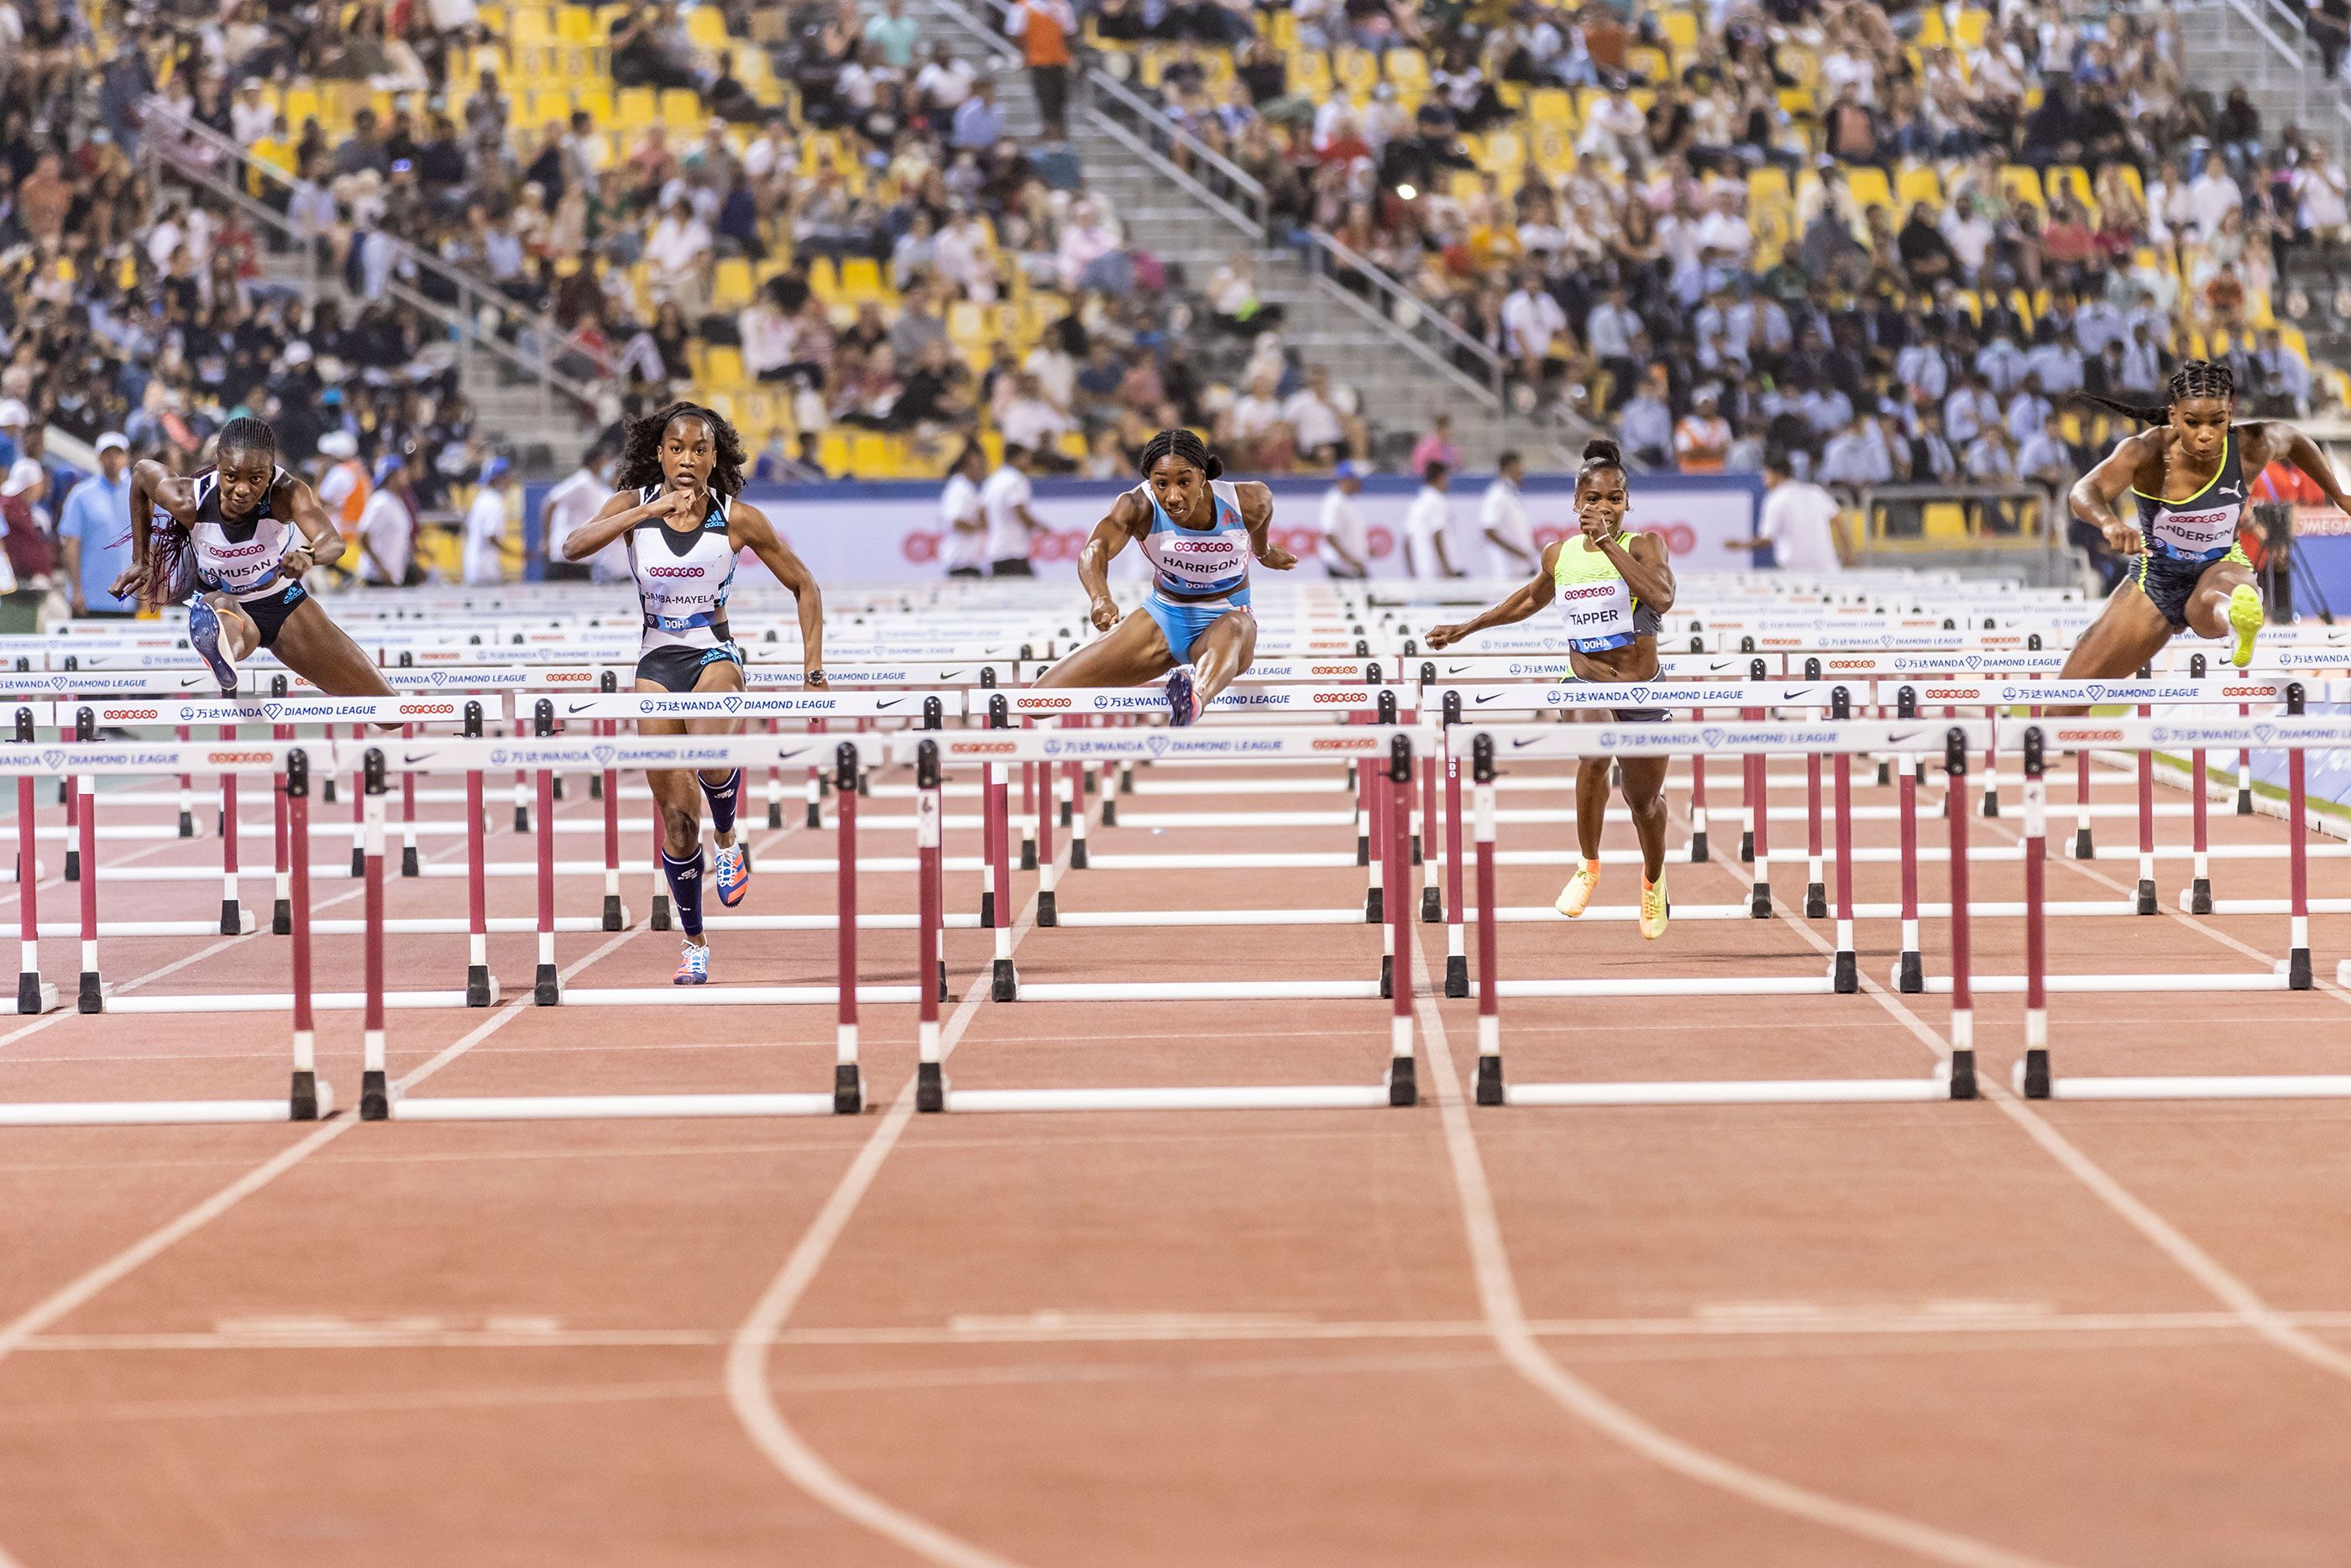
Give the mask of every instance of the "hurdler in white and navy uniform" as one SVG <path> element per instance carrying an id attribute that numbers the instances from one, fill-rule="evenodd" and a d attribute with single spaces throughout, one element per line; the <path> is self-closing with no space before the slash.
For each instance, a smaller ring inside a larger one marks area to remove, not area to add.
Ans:
<path id="1" fill-rule="evenodd" d="M 2136 567 L 2111 597 L 2105 613 L 2076 641 L 2063 670 L 2064 679 L 2119 679 L 2136 673 L 2178 632 L 2190 630 L 2209 639 L 2234 638 L 2233 662 L 2247 665 L 2264 618 L 2263 603 L 2236 535 L 2248 504 L 2248 483 L 2273 462 L 2286 462 L 2308 475 L 2338 508 L 2351 511 L 2323 453 L 2293 426 L 2276 421 L 2234 424 L 2234 378 L 2225 364 L 2192 359 L 2169 377 L 2164 405 L 2142 408 L 2095 398 L 2086 399 L 2156 428 L 2123 439 L 2107 457 L 2073 486 L 2069 500 L 2074 517 L 2099 529 L 2116 554 L 2138 556 Z M 2126 493 L 2135 499 L 2135 515 L 2127 518 L 2116 510 Z"/>
<path id="2" fill-rule="evenodd" d="M 711 410 L 681 401 L 633 424 L 629 431 L 613 494 L 593 519 L 574 529 L 562 545 L 566 559 L 588 560 L 616 540 L 625 539 L 644 625 L 634 689 L 641 692 L 739 691 L 744 689 L 743 656 L 729 632 L 726 608 L 742 550 L 753 553 L 797 598 L 806 685 L 823 688 L 821 595 L 807 569 L 758 508 L 740 500 L 745 456 L 739 436 L 726 421 Z M 716 853 L 713 872 L 721 903 L 731 907 L 742 901 L 752 867 L 736 832 L 742 770 L 721 773 L 648 772 L 663 826 L 663 867 L 685 942 L 674 982 L 704 984 L 710 970 L 702 909 L 701 802 L 709 802 Z M 723 717 L 641 720 L 640 734 L 737 734 L 740 719 Z"/>
<path id="3" fill-rule="evenodd" d="M 1488 628 L 1522 621 L 1556 603 L 1573 677 L 1579 681 L 1626 683 L 1655 680 L 1659 671 L 1656 640 L 1664 615 L 1675 603 L 1676 582 L 1665 545 L 1656 535 L 1625 531 L 1623 521 L 1632 509 L 1627 478 L 1616 442 L 1598 439 L 1587 443 L 1575 486 L 1578 535 L 1545 546 L 1531 581 L 1468 622 L 1431 628 L 1427 645 L 1440 650 Z M 1643 936 L 1655 940 L 1668 928 L 1670 903 L 1664 882 L 1666 757 L 1614 758 L 1641 846 L 1645 876 L 1638 923 Z M 1577 820 L 1582 865 L 1554 906 L 1569 919 L 1583 915 L 1597 885 L 1609 784 L 1610 758 L 1583 760 L 1577 780 Z M 1578 710 L 1589 722 L 1658 722 L 1667 716 L 1663 709 L 1628 708 Z"/>
<path id="4" fill-rule="evenodd" d="M 344 556 L 345 543 L 310 486 L 278 464 L 275 431 L 264 421 L 242 416 L 228 422 L 216 442 L 215 466 L 189 478 L 176 477 L 153 459 L 134 465 L 129 504 L 133 562 L 113 587 L 117 597 L 136 596 L 148 606 L 185 603 L 191 645 L 214 672 L 225 693 L 237 690 L 237 661 L 263 648 L 329 696 L 392 696 L 373 662 L 341 631 L 303 588 L 301 579 L 315 566 L 332 566 Z"/>
<path id="5" fill-rule="evenodd" d="M 1109 687 L 1139 685 L 1165 677 L 1172 722 L 1185 725 L 1249 667 L 1254 653 L 1256 625 L 1248 608 L 1250 560 L 1280 571 L 1296 566 L 1295 556 L 1269 539 L 1273 501 L 1263 483 L 1223 482 L 1221 461 L 1189 430 L 1162 431 L 1146 444 L 1140 462 L 1143 483 L 1119 496 L 1081 550 L 1078 573 L 1091 601 L 1091 624 L 1104 636 L 1057 663 L 1034 683 L 1039 687 Z M 1122 618 L 1106 580 L 1110 562 L 1130 541 L 1139 545 L 1153 570 L 1144 605 Z"/>

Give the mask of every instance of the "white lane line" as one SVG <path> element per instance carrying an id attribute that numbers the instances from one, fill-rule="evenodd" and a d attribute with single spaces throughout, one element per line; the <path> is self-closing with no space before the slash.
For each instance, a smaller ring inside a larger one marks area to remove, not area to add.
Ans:
<path id="1" fill-rule="evenodd" d="M 1962 1568 L 2046 1568 L 2041 1561 L 1889 1512 L 1831 1497 L 1748 1468 L 1672 1436 L 1568 1371 L 1546 1353 L 1525 1315 L 1494 1202 L 1436 997 L 1423 941 L 1412 941 L 1416 1004 L 1477 1282 L 1489 1331 L 1510 1367 L 1568 1412 L 1605 1437 L 1666 1469 L 1777 1513 Z"/>
<path id="2" fill-rule="evenodd" d="M 872 1493 L 842 1475 L 798 1433 L 781 1414 L 768 1368 L 772 1346 L 914 1114 L 914 1083 L 911 1078 L 895 1098 L 733 1338 L 723 1377 L 730 1405 L 752 1442 L 791 1481 L 824 1506 L 941 1568 L 1015 1568 L 1012 1561 L 961 1539 Z M 950 1057 L 990 990 L 990 974 L 979 972 L 940 1033 L 942 1059 Z M 1033 926 L 1037 900 L 1032 893 L 1009 934 L 1014 952 Z"/>

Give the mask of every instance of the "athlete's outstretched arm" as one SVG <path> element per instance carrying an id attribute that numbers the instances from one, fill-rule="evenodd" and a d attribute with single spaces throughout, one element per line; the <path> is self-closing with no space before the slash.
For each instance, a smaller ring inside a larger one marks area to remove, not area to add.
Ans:
<path id="1" fill-rule="evenodd" d="M 1078 573 L 1090 601 L 1090 620 L 1096 631 L 1107 631 L 1118 622 L 1119 611 L 1107 585 L 1108 562 L 1122 550 L 1145 515 L 1145 504 L 1131 491 L 1120 493 L 1107 515 L 1096 524 L 1078 556 Z M 1270 515 L 1270 498 L 1266 514 Z"/>
<path id="2" fill-rule="evenodd" d="M 288 500 L 287 515 L 304 535 L 305 543 L 281 558 L 278 569 L 280 579 L 298 583 L 313 566 L 334 566 L 346 552 L 346 542 L 308 482 L 289 477 L 282 482 Z M 298 571 L 291 565 L 296 555 L 307 556 L 307 562 Z"/>
<path id="3" fill-rule="evenodd" d="M 825 687 L 822 656 L 823 616 L 821 590 L 801 559 L 777 534 L 761 510 L 738 499 L 730 510 L 730 544 L 738 549 L 748 547 L 795 597 L 803 647 L 804 682 L 809 688 Z"/>
<path id="4" fill-rule="evenodd" d="M 119 599 L 136 590 L 147 607 L 154 607 L 148 581 L 151 571 L 150 549 L 153 509 L 160 507 L 183 520 L 193 508 L 193 495 L 188 484 L 154 459 L 141 459 L 131 470 L 129 533 L 132 548 L 131 564 L 117 577 L 110 589 Z"/>
<path id="5" fill-rule="evenodd" d="M 2149 435 L 2140 434 L 2123 439 L 2105 459 L 2075 483 L 2069 493 L 2069 505 L 2075 518 L 2101 529 L 2109 547 L 2123 556 L 2141 553 L 2144 545 L 2137 525 L 2116 514 L 2114 504 L 2132 488 L 2137 469 L 2148 454 Z"/>
<path id="6" fill-rule="evenodd" d="M 587 559 L 629 532 L 640 523 L 656 515 L 669 516 L 683 515 L 695 502 L 690 492 L 665 490 L 650 503 L 638 504 L 629 492 L 619 492 L 610 497 L 591 520 L 573 530 L 564 542 L 563 552 L 566 560 L 575 562 Z"/>
<path id="7" fill-rule="evenodd" d="M 2258 462 L 2247 465 L 2251 474 L 2274 462 L 2284 461 L 2309 477 L 2338 509 L 2351 514 L 2351 500 L 2346 500 L 2324 453 L 2312 440 L 2291 424 L 2281 421 L 2262 421 L 2247 427 L 2244 445 L 2253 449 L 2250 455 L 2259 458 Z"/>
<path id="8" fill-rule="evenodd" d="M 1252 553 L 1260 563 L 1274 570 L 1290 570 L 1298 564 L 1293 554 L 1270 540 L 1270 526 L 1273 512 L 1273 503 L 1269 486 L 1258 482 L 1244 482 L 1235 486 L 1242 517 L 1249 536 Z"/>
<path id="9" fill-rule="evenodd" d="M 1440 650 L 1491 627 L 1515 623 L 1530 618 L 1552 602 L 1556 590 L 1553 577 L 1560 545 L 1555 543 L 1544 548 L 1532 578 L 1495 605 L 1467 622 L 1432 628 L 1426 641 L 1433 650 Z"/>
<path id="10" fill-rule="evenodd" d="M 1654 535 L 1643 534 L 1606 539 L 1600 544 L 1601 552 L 1616 566 L 1641 604 L 1662 613 L 1672 609 L 1676 596 L 1676 580 L 1663 542 Z"/>

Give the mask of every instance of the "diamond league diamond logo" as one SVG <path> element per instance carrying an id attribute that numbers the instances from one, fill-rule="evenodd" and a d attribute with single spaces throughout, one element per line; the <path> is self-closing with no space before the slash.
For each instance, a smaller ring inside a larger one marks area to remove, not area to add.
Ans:
<path id="1" fill-rule="evenodd" d="M 446 686 L 454 676 L 450 670 L 441 668 L 434 668 L 429 671 L 429 680 L 431 684 L 436 687 Z"/>
<path id="2" fill-rule="evenodd" d="M 47 748 L 40 753 L 43 765 L 47 768 L 53 770 L 60 768 L 65 761 L 65 753 L 59 748 Z"/>
<path id="3" fill-rule="evenodd" d="M 738 695 L 728 695 L 723 699 L 723 705 L 726 712 L 731 715 L 737 713 L 742 706 L 742 698 Z"/>
<path id="4" fill-rule="evenodd" d="M 1720 728 L 1709 726 L 1701 731 L 1701 741 L 1708 749 L 1713 749 L 1719 745 L 1726 732 Z"/>
<path id="5" fill-rule="evenodd" d="M 1636 705 L 1646 705 L 1648 699 L 1648 688 L 1643 684 L 1635 684 L 1629 691 L 1628 695 L 1631 701 Z"/>
<path id="6" fill-rule="evenodd" d="M 283 711 L 282 703 L 275 701 L 265 701 L 262 706 L 265 718 L 274 722 L 277 720 Z"/>
<path id="7" fill-rule="evenodd" d="M 1146 737 L 1145 743 L 1147 748 L 1155 757 L 1164 755 L 1170 743 L 1170 738 L 1164 733 L 1153 732 Z"/>
<path id="8" fill-rule="evenodd" d="M 2090 701 L 2094 702 L 2102 701 L 2106 689 L 2105 683 L 2102 681 L 2093 681 L 2085 684 L 2085 691 Z"/>
<path id="9" fill-rule="evenodd" d="M 1965 657 L 1965 665 L 1971 670 L 1980 670 L 1982 666 L 1982 659 L 1980 655 L 1971 653 Z"/>
<path id="10" fill-rule="evenodd" d="M 2256 745 L 2266 746 L 2271 743 L 2276 733 L 2274 727 L 2267 723 L 2257 723 L 2253 726 L 2252 732 Z"/>
<path id="11" fill-rule="evenodd" d="M 617 748 L 609 744 L 600 744 L 591 748 L 591 756 L 600 766 L 610 766 L 617 753 Z"/>

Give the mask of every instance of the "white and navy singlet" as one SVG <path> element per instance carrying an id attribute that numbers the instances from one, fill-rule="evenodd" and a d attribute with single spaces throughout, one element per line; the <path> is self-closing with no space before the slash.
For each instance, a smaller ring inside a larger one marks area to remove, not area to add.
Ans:
<path id="1" fill-rule="evenodd" d="M 298 603 L 299 587 L 278 578 L 277 570 L 281 559 L 306 540 L 295 523 L 274 514 L 273 508 L 278 487 L 288 475 L 278 466 L 255 513 L 234 523 L 222 515 L 217 469 L 206 469 L 193 477 L 197 503 L 194 517 L 186 524 L 196 586 L 203 591 L 223 592 L 243 603 L 286 597 L 291 590 Z M 159 506 L 152 520 L 158 529 L 176 524 L 179 520 Z"/>
<path id="2" fill-rule="evenodd" d="M 701 526 L 691 533 L 673 528 L 659 515 L 642 520 L 626 536 L 627 552 L 641 602 L 643 627 L 638 677 L 655 680 L 672 691 L 692 691 L 705 665 L 720 659 L 743 660 L 728 629 L 725 609 L 738 560 L 729 535 L 730 501 L 714 496 Z M 643 486 L 639 504 L 650 504 L 663 494 L 664 485 Z"/>

